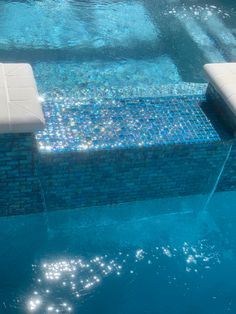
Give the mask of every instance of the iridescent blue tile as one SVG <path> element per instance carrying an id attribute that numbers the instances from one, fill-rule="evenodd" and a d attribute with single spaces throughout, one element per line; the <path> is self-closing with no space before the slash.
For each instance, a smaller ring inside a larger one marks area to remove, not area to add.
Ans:
<path id="1" fill-rule="evenodd" d="M 78 105 L 76 99 L 70 99 L 61 97 L 57 99 L 47 99 L 44 105 L 44 109 L 47 125 L 46 129 L 37 133 L 36 138 L 40 149 L 44 151 L 77 151 L 135 147 L 144 146 L 144 147 L 169 144 L 215 142 L 222 140 L 222 135 L 227 133 L 217 122 L 214 112 L 209 107 L 207 115 L 203 109 L 205 106 L 205 97 L 199 96 L 188 96 L 153 98 L 121 99 L 97 101 L 88 101 L 83 104 Z"/>

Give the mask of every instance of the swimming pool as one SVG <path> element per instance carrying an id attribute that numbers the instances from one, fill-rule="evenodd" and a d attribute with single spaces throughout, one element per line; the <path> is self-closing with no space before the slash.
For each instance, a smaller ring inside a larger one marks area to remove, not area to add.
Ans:
<path id="1" fill-rule="evenodd" d="M 1 216 L 36 213 L 40 214 L 0 218 L 0 313 L 12 314 L 35 313 L 128 314 L 236 313 L 235 282 L 236 243 L 234 206 L 236 197 L 235 145 L 230 134 L 206 101 L 206 85 L 201 66 L 207 62 L 234 61 L 236 48 L 235 29 L 236 10 L 234 1 L 178 1 L 172 0 L 114 1 L 31 0 L 27 1 L 0 1 L 0 62 L 28 62 L 32 64 L 43 103 L 47 124 L 46 129 L 35 136 L 24 134 L 0 136 L 0 174 L 2 179 L 0 200 Z"/>
<path id="2" fill-rule="evenodd" d="M 210 62 L 233 61 L 236 47 L 235 32 L 236 27 L 235 18 L 236 13 L 233 1 L 202 1 L 154 1 L 150 0 L 136 1 L 90 1 L 46 0 L 44 1 L 1 1 L 0 6 L 1 15 L 0 20 L 1 33 L 0 38 L 0 53 L 2 61 L 24 61 L 33 64 L 39 88 L 44 97 L 59 96 L 68 99 L 80 99 L 96 97 L 111 97 L 115 95 L 121 97 L 135 95 L 139 97 L 143 89 L 147 97 L 157 96 L 161 85 L 183 84 L 183 82 L 190 82 L 201 83 L 205 81 L 202 69 L 203 64 Z"/>
<path id="3" fill-rule="evenodd" d="M 2 218 L 0 220 L 0 274 L 1 278 L 0 293 L 0 313 L 6 313 L 103 313 L 116 314 L 125 313 L 150 314 L 163 313 L 167 314 L 182 313 L 203 314 L 212 313 L 216 314 L 235 313 L 236 308 L 235 289 L 236 236 L 235 231 L 235 214 L 233 210 L 235 202 L 235 192 L 216 193 L 206 213 L 202 213 L 202 206 L 206 199 L 200 196 L 175 199 L 156 200 L 104 207 L 89 208 L 85 210 L 56 212 L 52 213 Z M 165 211 L 172 208 L 181 209 L 181 213 L 160 215 L 160 209 Z"/>

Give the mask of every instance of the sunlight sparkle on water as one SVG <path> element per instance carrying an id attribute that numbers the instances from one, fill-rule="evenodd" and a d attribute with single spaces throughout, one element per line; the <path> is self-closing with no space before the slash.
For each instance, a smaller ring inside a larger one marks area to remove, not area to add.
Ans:
<path id="1" fill-rule="evenodd" d="M 83 257 L 79 257 L 59 259 L 52 261 L 46 261 L 37 267 L 32 266 L 37 275 L 35 279 L 35 286 L 31 296 L 29 296 L 26 303 L 28 312 L 41 313 L 63 313 L 74 312 L 77 302 L 80 302 L 81 298 L 85 298 L 89 294 L 97 287 L 102 284 L 107 277 L 113 275 L 115 277 L 139 275 L 138 273 L 143 266 L 148 265 L 155 270 L 155 276 L 157 276 L 163 271 L 161 261 L 165 263 L 165 259 L 173 260 L 174 264 L 176 259 L 182 260 L 183 271 L 187 273 L 194 272 L 196 275 L 205 271 L 209 271 L 214 264 L 220 263 L 220 257 L 219 253 L 214 246 L 210 246 L 203 240 L 194 245 L 186 242 L 178 248 L 170 245 L 160 246 L 155 246 L 147 250 L 139 247 L 131 253 L 119 250 L 116 254 L 109 258 L 108 254 L 98 256 L 94 256 L 89 259 Z M 172 277 L 168 277 L 168 284 L 171 285 L 177 280 L 175 275 Z"/>

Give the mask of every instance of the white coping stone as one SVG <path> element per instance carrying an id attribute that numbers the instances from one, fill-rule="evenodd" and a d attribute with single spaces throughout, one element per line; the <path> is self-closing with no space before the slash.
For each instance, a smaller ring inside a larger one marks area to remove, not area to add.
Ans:
<path id="1" fill-rule="evenodd" d="M 232 113 L 236 116 L 236 63 L 214 63 L 210 64 L 207 64 L 203 67 L 208 77 L 211 84 L 215 89 L 221 96 L 224 101 L 225 101 Z"/>
<path id="2" fill-rule="evenodd" d="M 29 133 L 43 129 L 45 125 L 45 122 L 43 113 L 32 68 L 29 64 L 18 63 L 14 64 L 6 64 L 0 63 L 0 133 Z"/>

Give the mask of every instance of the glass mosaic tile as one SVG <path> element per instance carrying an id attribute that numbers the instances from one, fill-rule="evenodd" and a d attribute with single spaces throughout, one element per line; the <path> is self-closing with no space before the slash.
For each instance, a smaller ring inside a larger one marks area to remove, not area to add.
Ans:
<path id="1" fill-rule="evenodd" d="M 211 111 L 209 109 L 207 115 L 203 109 L 206 105 L 204 96 L 183 96 L 179 97 L 144 98 L 104 100 L 97 102 L 91 100 L 85 103 L 78 101 L 74 98 L 66 98 L 60 97 L 53 99 L 48 99 L 44 106 L 45 117 L 47 126 L 45 130 L 37 133 L 36 137 L 38 145 L 41 151 L 77 151 L 122 148 L 143 147 L 172 144 L 182 144 L 212 142 L 220 141 L 222 138 L 216 127 L 216 121 L 212 122 Z"/>

